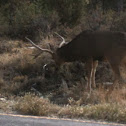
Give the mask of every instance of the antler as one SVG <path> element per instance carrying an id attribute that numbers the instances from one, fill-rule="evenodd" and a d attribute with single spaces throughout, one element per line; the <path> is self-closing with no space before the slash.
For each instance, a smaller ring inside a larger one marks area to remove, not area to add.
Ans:
<path id="1" fill-rule="evenodd" d="M 35 44 L 33 41 L 26 37 L 25 37 L 33 46 L 42 51 L 50 53 L 52 55 L 55 53 L 53 52 L 52 51 L 48 49 L 44 49 Z"/>
<path id="2" fill-rule="evenodd" d="M 57 35 L 63 40 L 59 46 L 59 48 L 62 47 L 63 44 L 65 44 L 65 40 L 64 37 L 63 37 L 57 33 L 55 31 L 56 36 Z"/>

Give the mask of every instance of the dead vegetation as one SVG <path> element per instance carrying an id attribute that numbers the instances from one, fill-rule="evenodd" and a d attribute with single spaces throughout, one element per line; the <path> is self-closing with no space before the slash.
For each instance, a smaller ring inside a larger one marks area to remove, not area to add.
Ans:
<path id="1" fill-rule="evenodd" d="M 115 95 L 116 92 L 117 94 L 117 91 L 113 91 L 108 97 L 104 91 L 102 94 L 104 96 L 99 97 L 96 95 L 97 99 L 96 97 L 94 101 L 94 95 L 97 94 L 96 92 L 93 92 L 93 95 L 89 96 L 89 94 L 84 93 L 80 98 L 80 100 L 75 100 L 71 97 L 69 97 L 68 102 L 68 104 L 64 104 L 63 106 L 56 104 L 52 104 L 47 98 L 39 97 L 35 95 L 31 94 L 27 94 L 23 97 L 18 97 L 18 100 L 16 105 L 15 103 L 14 109 L 22 114 L 28 114 L 42 116 L 50 116 L 64 118 L 70 118 L 87 119 L 91 119 L 109 121 L 118 122 L 122 123 L 126 123 L 126 107 L 125 109 L 126 102 L 124 96 L 122 99 L 122 96 L 126 95 L 126 93 L 123 94 L 123 93 Z M 85 101 L 86 101 L 86 104 L 80 105 L 80 104 Z M 114 96 L 113 94 L 114 92 Z M 86 98 L 85 96 L 86 94 Z M 96 102 L 97 100 L 97 104 Z"/>
<path id="2" fill-rule="evenodd" d="M 38 58 L 34 59 L 34 56 L 31 54 L 38 53 L 32 49 L 26 48 L 27 47 L 32 46 L 21 41 L 13 41 L 7 40 L 5 44 L 0 46 L 5 46 L 4 49 L 0 55 L 0 98 L 6 98 L 0 104 L 0 110 L 6 112 L 6 107 L 10 111 L 15 111 L 22 114 L 27 114 L 43 116 L 53 116 L 69 118 L 96 119 L 117 122 L 126 123 L 126 107 L 125 109 L 126 101 L 126 86 L 121 84 L 120 89 L 116 89 L 111 92 L 109 91 L 109 87 L 103 85 L 103 82 L 112 82 L 112 72 L 109 68 L 109 65 L 106 63 L 100 63 L 96 75 L 97 88 L 93 90 L 91 94 L 85 90 L 86 80 L 86 75 L 84 65 L 85 64 L 77 62 L 73 63 L 65 63 L 58 71 L 55 65 L 50 66 L 43 72 L 43 66 L 47 63 L 53 63 L 49 54 L 45 53 L 41 54 Z M 54 38 L 47 38 L 52 44 L 56 45 Z M 67 90 L 64 90 L 63 87 L 66 83 L 68 86 Z M 42 43 L 42 46 L 48 46 L 44 43 Z"/>

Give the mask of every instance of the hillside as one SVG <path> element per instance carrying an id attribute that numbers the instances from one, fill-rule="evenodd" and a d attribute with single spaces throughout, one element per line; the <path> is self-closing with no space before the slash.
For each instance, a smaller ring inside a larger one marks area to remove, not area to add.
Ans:
<path id="1" fill-rule="evenodd" d="M 53 62 L 48 54 L 44 53 L 34 60 L 33 54 L 37 53 L 38 50 L 27 48 L 31 46 L 30 44 L 19 40 L 11 40 L 6 38 L 1 38 L 1 43 L 0 50 L 1 50 L 0 59 L 0 111 L 10 113 L 16 113 L 45 116 L 52 116 L 72 118 L 77 118 L 96 119 L 110 121 L 125 123 L 126 119 L 126 113 L 125 109 L 126 101 L 126 89 L 125 85 L 121 85 L 120 89 L 115 89 L 112 91 L 109 90 L 109 86 L 103 84 L 103 82 L 112 82 L 112 74 L 111 70 L 109 66 L 106 62 L 100 64 L 97 70 L 96 76 L 97 88 L 92 90 L 91 94 L 85 89 L 86 81 L 85 64 L 77 62 L 73 63 L 66 63 L 57 71 L 54 65 L 50 66 L 43 72 L 43 65 L 48 62 L 49 63 Z M 65 89 L 64 85 L 68 84 L 68 88 Z M 39 43 L 41 46 L 45 46 L 43 44 Z"/>

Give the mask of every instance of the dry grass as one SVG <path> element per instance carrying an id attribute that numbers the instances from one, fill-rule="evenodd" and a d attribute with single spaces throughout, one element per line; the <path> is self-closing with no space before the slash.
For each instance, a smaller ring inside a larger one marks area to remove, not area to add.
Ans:
<path id="1" fill-rule="evenodd" d="M 65 107 L 60 110 L 58 114 L 59 114 L 60 117 L 75 118 L 80 118 L 85 119 L 83 118 L 90 119 L 95 119 L 110 121 L 119 122 L 126 123 L 126 111 L 125 106 L 120 105 L 116 104 L 99 104 L 97 105 L 78 106 L 71 106 Z"/>
<path id="2" fill-rule="evenodd" d="M 76 62 L 77 63 L 68 63 L 62 66 L 58 72 L 54 65 L 50 66 L 46 72 L 42 71 L 44 63 L 49 63 L 53 62 L 49 54 L 44 53 L 37 58 L 38 59 L 33 59 L 32 53 L 38 53 L 25 47 L 30 46 L 21 42 L 23 41 L 10 41 L 12 48 L 8 51 L 3 51 L 0 56 L 0 87 L 1 97 L 5 97 L 11 101 L 14 101 L 9 107 L 9 100 L 4 102 L 0 102 L 0 109 L 6 112 L 6 108 L 12 108 L 16 111 L 22 114 L 29 114 L 33 115 L 65 117 L 74 118 L 78 118 L 97 119 L 117 122 L 121 122 L 126 123 L 126 86 L 122 85 L 120 89 L 116 89 L 110 92 L 108 87 L 100 86 L 89 94 L 85 89 L 86 80 L 85 79 L 85 73 L 84 64 Z M 102 68 L 106 64 L 102 64 L 98 69 L 96 77 L 98 84 L 101 81 L 106 81 L 107 79 L 111 80 L 111 72 L 108 67 Z M 62 86 L 63 84 L 62 77 L 68 85 L 68 90 L 64 91 Z M 46 39 L 53 45 L 55 45 L 55 39 L 52 39 L 53 35 L 52 37 Z M 45 47 L 48 47 L 45 42 L 41 44 Z M 11 96 L 15 97 L 12 100 Z M 107 77 L 105 76 L 107 72 Z M 46 99 L 42 97 L 43 95 Z"/>
<path id="3" fill-rule="evenodd" d="M 12 113 L 12 109 L 16 102 L 15 102 L 14 98 L 13 98 L 9 100 L 8 99 L 3 97 L 0 95 L 0 112 L 4 113 L 2 112 L 6 113 L 4 112 L 8 113 Z M 14 111 L 13 112 L 14 114 Z"/>
<path id="4" fill-rule="evenodd" d="M 15 110 L 16 110 L 23 114 L 37 115 L 40 116 L 40 115 L 43 116 L 47 116 L 56 115 L 59 110 L 60 107 L 51 103 L 50 102 L 50 101 L 41 97 L 40 99 L 38 96 L 37 96 L 33 94 L 26 94 L 24 97 L 18 98 L 18 102 L 15 106 Z"/>
<path id="5" fill-rule="evenodd" d="M 81 105 L 94 104 L 110 103 L 117 103 L 126 104 L 126 87 L 124 86 L 123 85 L 121 89 L 114 89 L 113 91 L 109 90 L 109 87 L 108 89 L 102 88 L 101 87 L 92 91 L 92 92 L 90 95 L 86 90 L 82 91 L 84 90 L 80 90 L 80 85 L 79 87 L 77 86 L 75 87 L 73 87 L 69 93 L 69 95 L 67 96 L 69 96 L 75 101 L 77 101 L 77 104 Z"/>
<path id="6" fill-rule="evenodd" d="M 69 105 L 59 106 L 55 104 L 49 103 L 51 102 L 47 99 L 38 97 L 38 96 L 31 94 L 26 94 L 24 97 L 18 98 L 18 101 L 14 108 L 16 108 L 14 109 L 22 114 L 28 114 L 42 116 L 53 116 L 67 118 L 72 118 L 87 119 L 91 119 L 109 121 L 118 122 L 122 123 L 126 123 L 126 112 L 125 103 L 118 101 L 117 103 L 117 101 L 109 103 L 110 102 L 95 104 L 79 105 Z"/>

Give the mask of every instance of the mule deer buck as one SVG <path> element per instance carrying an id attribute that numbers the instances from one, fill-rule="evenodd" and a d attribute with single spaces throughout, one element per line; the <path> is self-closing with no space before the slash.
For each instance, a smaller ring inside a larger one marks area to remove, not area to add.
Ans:
<path id="1" fill-rule="evenodd" d="M 31 44 L 41 51 L 47 52 L 51 54 L 56 64 L 59 65 L 65 62 L 70 62 L 77 61 L 86 62 L 87 66 L 86 66 L 88 73 L 88 79 L 87 86 L 91 91 L 91 87 L 95 87 L 95 76 L 96 68 L 98 65 L 98 61 L 100 60 L 102 61 L 105 57 L 109 63 L 114 73 L 114 83 L 112 84 L 117 84 L 121 76 L 120 75 L 119 66 L 126 53 L 126 34 L 125 32 L 109 31 L 83 31 L 78 35 L 70 42 L 69 43 L 65 43 L 65 39 L 61 36 L 58 34 L 63 40 L 58 49 L 54 52 L 48 49 L 44 49 L 40 47 L 27 38 L 26 39 L 31 42 Z"/>

